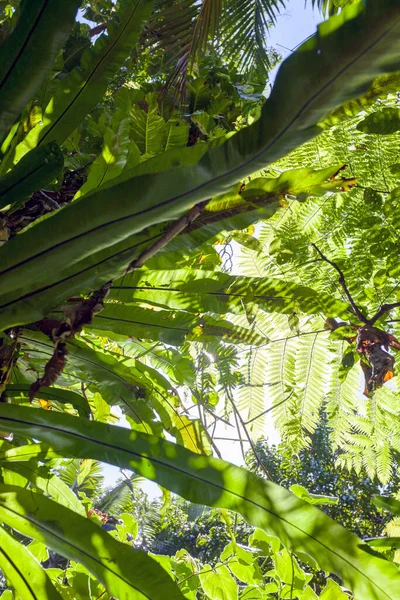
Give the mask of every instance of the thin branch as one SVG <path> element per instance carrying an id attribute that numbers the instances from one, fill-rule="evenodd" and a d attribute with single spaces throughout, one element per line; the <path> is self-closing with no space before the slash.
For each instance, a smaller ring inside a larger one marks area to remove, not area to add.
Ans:
<path id="1" fill-rule="evenodd" d="M 223 418 L 217 415 L 211 410 L 205 406 L 203 404 L 203 410 L 204 410 L 210 414 L 215 420 L 216 421 L 220 421 L 225 424 L 225 425 L 230 427 L 234 427 L 230 422 Z"/>
<path id="2" fill-rule="evenodd" d="M 288 396 L 276 404 L 267 409 L 255 417 L 246 422 L 245 425 L 248 425 L 254 421 L 260 418 L 274 409 L 278 407 L 288 400 L 289 400 L 293 393 L 293 389 Z"/>
<path id="3" fill-rule="evenodd" d="M 208 569 L 203 571 L 194 572 L 178 582 L 178 586 L 185 582 L 189 579 L 194 576 L 198 576 L 201 574 L 210 572 L 214 572 L 219 568 L 222 566 L 229 564 L 230 560 L 230 556 L 227 560 L 222 562 L 214 567 Z"/>
<path id="4" fill-rule="evenodd" d="M 244 441 L 242 438 L 241 432 L 239 424 L 239 421 L 235 406 L 232 398 L 231 398 L 229 392 L 227 395 L 232 405 L 234 413 L 234 417 L 239 438 L 239 441 L 243 459 L 245 463 L 245 461 L 246 457 L 244 447 Z"/>
<path id="5" fill-rule="evenodd" d="M 386 313 L 396 308 L 400 307 L 400 302 L 394 302 L 396 303 L 387 304 L 383 304 L 377 313 L 369 320 L 369 324 L 372 325 L 378 320 Z"/>
<path id="6" fill-rule="evenodd" d="M 270 340 L 267 342 L 258 346 L 258 348 L 262 348 L 271 344 L 276 343 L 283 341 L 285 341 L 307 335 L 326 333 L 329 333 L 329 330 L 325 329 L 321 329 L 321 330 L 312 331 L 308 332 L 304 332 L 282 338 L 278 338 L 273 340 Z M 237 354 L 242 354 L 246 352 L 248 352 L 247 348 L 246 350 L 242 350 Z M 281 382 L 279 382 L 279 381 L 274 383 L 268 384 L 271 385 L 275 385 Z"/>
<path id="7" fill-rule="evenodd" d="M 369 324 L 369 320 L 360 310 L 353 299 L 350 293 L 346 284 L 344 275 L 338 265 L 327 258 L 319 249 L 313 242 L 312 244 L 311 244 L 318 253 L 323 261 L 327 262 L 329 264 L 338 272 L 339 276 L 339 282 L 349 302 L 352 307 L 355 314 L 359 320 L 366 324 Z"/>
<path id="8" fill-rule="evenodd" d="M 159 251 L 163 248 L 195 220 L 202 212 L 208 201 L 208 200 L 196 205 L 187 213 L 182 217 L 174 222 L 171 227 L 167 230 L 163 236 L 159 239 L 149 248 L 130 264 L 126 272 L 128 272 L 141 267 L 145 264 L 145 262 L 151 258 Z"/>
<path id="9" fill-rule="evenodd" d="M 236 421 L 239 421 L 247 438 L 255 458 L 259 466 L 265 474 L 268 479 L 272 479 L 267 469 L 261 460 L 259 456 L 255 445 L 247 429 L 246 424 L 241 416 L 240 412 L 237 408 L 233 399 L 230 393 L 227 394 L 233 409 Z M 243 444 L 242 449 L 243 451 Z"/>
<path id="10" fill-rule="evenodd" d="M 374 191 L 378 193 L 387 194 L 391 193 L 389 192 L 391 191 L 385 190 L 375 189 L 374 187 Z M 365 190 L 370 188 L 358 184 L 354 186 L 354 188 L 359 189 Z"/>
<path id="11" fill-rule="evenodd" d="M 234 442 L 241 442 L 242 444 L 246 443 L 250 443 L 249 442 L 240 438 L 236 438 L 224 437 L 216 436 L 215 438 L 214 436 L 214 440 L 220 440 Z"/>

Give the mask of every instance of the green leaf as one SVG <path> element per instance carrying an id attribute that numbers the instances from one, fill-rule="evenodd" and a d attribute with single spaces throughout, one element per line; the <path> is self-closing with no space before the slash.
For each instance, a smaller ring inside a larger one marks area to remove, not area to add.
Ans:
<path id="1" fill-rule="evenodd" d="M 319 504 L 328 505 L 337 505 L 340 500 L 336 497 L 313 494 L 311 494 L 304 486 L 296 484 L 292 484 L 289 489 L 298 497 L 302 499 L 306 502 L 312 505 L 321 505 Z"/>
<path id="2" fill-rule="evenodd" d="M 387 75 L 381 75 L 376 78 L 366 93 L 353 100 L 346 102 L 339 108 L 332 112 L 320 125 L 324 128 L 329 128 L 343 122 L 346 119 L 352 118 L 363 110 L 367 109 L 375 103 L 377 99 L 387 96 L 389 93 L 398 91 L 400 84 L 400 72 L 398 71 Z"/>
<path id="3" fill-rule="evenodd" d="M 148 478 L 156 481 L 162 486 L 195 503 L 239 511 L 247 521 L 279 537 L 288 548 L 314 556 L 322 569 L 335 572 L 353 592 L 355 596 L 366 600 L 373 599 L 399 600 L 400 596 L 400 573 L 390 562 L 365 550 L 362 541 L 333 521 L 319 510 L 297 498 L 288 491 L 245 470 L 220 460 L 192 453 L 182 447 L 155 437 L 124 429 L 85 420 L 65 414 L 3 404 L 0 408 L 0 424 L 5 430 L 56 443 L 58 451 L 63 450 L 67 456 L 104 460 L 123 468 L 128 468 Z"/>
<path id="4" fill-rule="evenodd" d="M 81 4 L 81 0 L 71 0 L 66 3 L 64 0 L 54 0 L 50 3 L 46 0 L 24 0 L 21 4 L 21 12 L 16 26 L 11 34 L 3 43 L 0 48 L 0 130 L 3 134 L 10 127 L 45 79 L 47 72 L 51 67 L 73 24 L 77 10 Z"/>
<path id="5" fill-rule="evenodd" d="M 396 515 L 400 515 L 400 501 L 395 499 L 395 498 L 379 496 L 375 496 L 373 499 L 374 504 L 379 507 Z"/>
<path id="6" fill-rule="evenodd" d="M 47 547 L 43 543 L 33 540 L 32 542 L 28 544 L 27 549 L 29 549 L 30 553 L 41 563 L 46 561 L 49 557 L 49 553 Z"/>
<path id="7" fill-rule="evenodd" d="M 381 110 L 373 113 L 369 115 L 363 120 L 358 123 L 357 128 L 361 132 L 370 134 L 387 135 L 392 134 L 400 130 L 400 109 L 390 108 L 384 108 Z"/>
<path id="8" fill-rule="evenodd" d="M 390 172 L 395 175 L 399 175 L 400 173 L 400 163 L 395 163 L 390 166 Z"/>
<path id="9" fill-rule="evenodd" d="M 248 183 L 242 193 L 243 198 L 253 198 L 268 193 L 276 193 L 281 197 L 287 195 L 294 196 L 301 201 L 305 200 L 310 196 L 321 196 L 330 191 L 334 192 L 341 191 L 346 182 L 344 178 L 336 177 L 343 167 L 342 165 L 335 165 L 324 169 L 300 168 L 286 171 L 276 178 L 261 177 L 253 179 Z"/>
<path id="10" fill-rule="evenodd" d="M 238 596 L 238 588 L 235 581 L 227 567 L 220 563 L 218 563 L 213 567 L 207 564 L 204 565 L 200 573 L 200 583 L 207 597 L 214 600 L 237 600 Z"/>
<path id="11" fill-rule="evenodd" d="M 152 423 L 154 416 L 145 398 L 145 387 L 150 386 L 144 375 L 133 366 L 127 368 L 110 353 L 93 348 L 80 340 L 76 339 L 68 343 L 68 362 L 65 371 L 78 376 L 78 380 L 91 381 L 90 387 L 100 392 L 103 398 L 111 405 L 119 405 L 125 414 L 130 416 L 134 421 L 141 424 L 147 432 L 160 432 L 160 424 Z M 20 339 L 32 349 L 37 348 L 41 356 L 46 356 L 46 361 L 52 356 L 53 346 L 44 335 L 27 330 Z"/>
<path id="12" fill-rule="evenodd" d="M 173 148 L 183 148 L 187 146 L 189 134 L 189 126 L 188 122 L 181 119 L 176 119 L 171 118 L 167 123 L 167 133 L 166 137 L 165 150 L 167 151 Z"/>
<path id="13" fill-rule="evenodd" d="M 133 129 L 133 138 L 142 154 L 150 156 L 157 154 L 164 148 L 167 135 L 167 126 L 164 120 L 158 113 L 158 106 L 157 97 L 154 93 L 146 97 L 147 103 L 147 111 L 144 110 L 137 104 L 132 107 L 131 114 Z"/>
<path id="14" fill-rule="evenodd" d="M 257 548 L 261 556 L 270 556 L 271 553 L 277 553 L 281 546 L 280 540 L 275 536 L 267 534 L 266 532 L 259 528 L 256 528 L 249 538 L 249 543 L 252 547 Z"/>
<path id="15" fill-rule="evenodd" d="M 325 587 L 321 592 L 320 596 L 320 600 L 349 600 L 349 597 L 333 579 L 329 579 Z"/>
<path id="16" fill-rule="evenodd" d="M 264 167 L 321 132 L 318 123 L 339 104 L 362 92 L 379 73 L 392 71 L 400 43 L 398 28 L 400 9 L 396 0 L 371 0 L 365 8 L 363 3 L 346 8 L 339 16 L 321 24 L 316 35 L 306 42 L 284 62 L 280 69 L 273 91 L 264 106 L 261 118 L 253 125 L 240 131 L 220 146 L 209 150 L 196 165 L 142 177 L 133 182 L 129 179 L 86 196 L 16 237 L 0 248 L 2 288 L 0 298 L 1 328 L 37 320 L 69 296 L 98 288 L 111 279 L 122 275 L 138 251 L 149 241 L 145 234 L 139 239 L 132 236 L 150 226 L 180 217 L 195 204 L 224 192 L 239 180 Z"/>
<path id="17" fill-rule="evenodd" d="M 360 360 L 360 354 L 352 347 L 347 349 L 344 353 L 339 367 L 338 374 L 339 381 L 342 383 L 345 381 L 350 370 L 354 365 L 354 364 Z"/>
<path id="18" fill-rule="evenodd" d="M 43 114 L 42 124 L 37 125 L 31 130 L 23 141 L 17 146 L 15 160 L 19 161 L 24 154 L 31 148 L 44 142 L 55 141 L 60 145 L 102 98 L 109 82 L 122 65 L 138 38 L 142 25 L 148 17 L 152 8 L 153 0 L 136 0 L 132 2 L 125 0 L 123 7 L 118 17 L 112 19 L 108 31 L 108 35 L 104 34 L 97 40 L 94 47 L 86 50 L 81 58 L 81 67 L 73 69 L 66 77 L 60 80 L 58 88 Z M 64 2 L 59 0 L 58 15 L 64 14 Z M 55 22 L 65 20 L 56 17 Z M 31 58 L 35 57 L 34 51 Z"/>
<path id="19" fill-rule="evenodd" d="M 239 600 L 267 600 L 268 596 L 258 587 L 260 586 L 247 586 L 241 593 L 239 598 L 241 599 Z"/>
<path id="20" fill-rule="evenodd" d="M 2 450 L 0 453 L 0 461 L 8 463 L 13 462 L 28 461 L 34 458 L 40 460 L 44 460 L 58 458 L 62 458 L 61 454 L 46 444 L 38 444 L 34 443 L 16 447 L 13 447 L 7 450 Z"/>
<path id="21" fill-rule="evenodd" d="M 21 206 L 28 197 L 34 192 L 44 187 L 58 177 L 62 176 L 62 170 L 64 161 L 63 156 L 57 144 L 53 143 L 49 143 L 35 149 L 30 152 L 10 171 L 0 179 L 0 208 L 8 207 L 15 209 Z"/>
<path id="22" fill-rule="evenodd" d="M 56 501 L 80 515 L 86 517 L 86 510 L 77 497 L 73 492 L 59 477 L 52 475 L 48 468 L 38 465 L 36 461 L 32 460 L 28 462 L 7 462 L 3 471 L 11 471 L 22 476 L 32 483 L 34 487 L 51 496 Z"/>
<path id="23" fill-rule="evenodd" d="M 282 279 L 232 276 L 225 273 L 193 269 L 169 270 L 157 270 L 139 269 L 116 281 L 109 295 L 114 299 L 125 302 L 133 301 L 151 303 L 157 306 L 183 310 L 196 313 L 211 312 L 222 314 L 229 312 L 240 314 L 245 314 L 244 306 L 255 304 L 267 312 L 280 312 L 288 314 L 292 313 L 295 305 L 302 311 L 308 314 L 323 312 L 327 315 L 338 316 L 347 312 L 348 305 L 328 294 L 318 293 L 314 290 Z"/>
<path id="24" fill-rule="evenodd" d="M 292 584 L 295 588 L 299 587 L 302 589 L 307 578 L 306 574 L 300 567 L 295 557 L 284 548 L 273 556 L 274 569 L 277 576 L 281 582 Z M 301 585 L 295 585 L 299 583 Z"/>
<path id="25" fill-rule="evenodd" d="M 91 412 L 87 399 L 75 392 L 55 387 L 42 387 L 38 396 L 42 399 L 58 402 L 62 404 L 70 404 L 76 408 L 80 416 L 89 416 Z M 29 399 L 29 395 L 30 385 L 26 384 L 8 384 L 7 387 L 6 396 L 12 398 L 20 398 Z"/>
<path id="26" fill-rule="evenodd" d="M 162 599 L 166 597 L 179 600 L 184 598 L 167 573 L 145 553 L 119 542 L 89 519 L 80 516 L 61 505 L 43 496 L 30 491 L 15 487 L 0 486 L 0 510 L 1 520 L 24 535 L 42 541 L 55 551 L 68 558 L 79 562 L 91 572 L 106 588 L 110 593 L 118 598 L 127 598 L 138 599 L 147 598 Z"/>
<path id="27" fill-rule="evenodd" d="M 0 567 L 5 576 L 12 584 L 19 596 L 24 600 L 62 600 L 62 597 L 53 585 L 50 579 L 39 563 L 24 545 L 11 536 L 1 525 L 0 527 Z"/>
<path id="28" fill-rule="evenodd" d="M 231 542 L 226 546 L 221 554 L 220 559 L 225 563 L 229 558 L 229 570 L 241 581 L 247 584 L 255 584 L 263 582 L 263 578 L 256 561 L 257 554 L 243 547 L 235 542 Z"/>
<path id="29" fill-rule="evenodd" d="M 371 207 L 374 210 L 378 210 L 382 207 L 383 203 L 383 200 L 381 194 L 380 194 L 375 190 L 371 188 L 366 188 L 364 192 L 364 201 L 366 205 Z"/>
<path id="30" fill-rule="evenodd" d="M 180 312 L 161 310 L 150 310 L 133 305 L 107 303 L 105 309 L 94 318 L 90 328 L 97 332 L 109 335 L 112 339 L 114 333 L 140 339 L 157 340 L 164 343 L 179 346 L 185 339 L 199 341 L 208 341 L 216 338 L 229 343 L 244 343 L 248 344 L 265 343 L 266 339 L 259 334 L 225 320 L 217 319 L 207 315 L 196 315 Z"/>
<path id="31" fill-rule="evenodd" d="M 130 138 L 130 124 L 129 111 L 126 106 L 119 107 L 125 98 L 125 102 L 129 102 L 129 95 L 127 89 L 123 88 L 116 94 L 115 101 L 117 109 L 111 121 L 110 126 L 106 128 L 104 135 L 104 143 L 100 154 L 90 166 L 87 179 L 83 186 L 79 190 L 75 196 L 75 199 L 99 187 L 107 181 L 117 177 L 123 170 L 127 164 L 128 156 L 133 156 L 133 149 L 134 145 Z"/>
<path id="32" fill-rule="evenodd" d="M 380 548 L 396 548 L 396 549 L 400 548 L 400 537 L 378 537 L 376 538 L 369 538 L 365 540 L 370 546 Z"/>
<path id="33" fill-rule="evenodd" d="M 354 327 L 347 325 L 342 326 L 338 327 L 330 333 L 330 338 L 334 340 L 343 340 L 348 338 L 352 338 L 356 337 L 357 331 Z"/>
<path id="34" fill-rule="evenodd" d="M 139 307 L 133 304 L 107 304 L 104 310 L 95 317 L 91 326 L 94 330 L 106 332 L 112 332 L 142 339 L 158 340 L 164 343 L 179 346 L 184 340 L 186 335 L 195 327 L 199 320 L 192 315 L 188 314 L 164 310 L 156 311 Z"/>

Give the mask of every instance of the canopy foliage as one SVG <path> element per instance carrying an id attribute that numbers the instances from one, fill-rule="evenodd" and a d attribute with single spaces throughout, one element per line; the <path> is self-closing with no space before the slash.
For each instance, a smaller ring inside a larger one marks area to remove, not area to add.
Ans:
<path id="1" fill-rule="evenodd" d="M 287 490 L 274 482 L 254 443 L 273 423 L 289 458 L 310 451 L 322 416 L 339 466 L 396 494 L 400 445 L 399 402 L 395 373 L 396 352 L 400 349 L 397 212 L 400 198 L 400 106 L 400 9 L 397 0 L 313 0 L 325 18 L 318 30 L 284 61 L 272 86 L 267 77 L 281 57 L 267 45 L 268 31 L 285 7 L 284 0 L 84 0 L 12 0 L 1 3 L 0 88 L 0 426 L 0 568 L 6 580 L 2 597 L 27 599 L 124 598 L 241 598 L 348 598 L 394 600 L 399 599 L 398 538 L 372 540 L 368 545 L 316 507 L 320 502 L 306 488 Z M 182 549 L 174 558 L 149 553 L 129 502 L 138 475 L 161 485 L 167 506 L 170 491 L 193 503 L 221 509 L 232 537 L 215 564 L 201 564 Z M 263 476 L 221 460 L 217 434 L 223 423 L 234 429 L 243 453 L 250 448 Z M 125 479 L 105 495 L 98 494 L 100 461 L 125 469 Z M 231 510 L 253 527 L 245 548 L 235 540 Z M 128 509 L 111 533 L 107 530 L 109 506 L 120 512 L 126 500 Z M 306 567 L 336 574 L 315 588 Z M 398 514 L 396 501 L 378 500 L 384 508 Z"/>

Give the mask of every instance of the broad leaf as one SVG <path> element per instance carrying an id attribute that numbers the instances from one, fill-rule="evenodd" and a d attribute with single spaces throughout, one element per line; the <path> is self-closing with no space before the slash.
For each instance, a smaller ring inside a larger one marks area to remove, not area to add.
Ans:
<path id="1" fill-rule="evenodd" d="M 358 123 L 357 128 L 360 131 L 371 134 L 386 135 L 392 134 L 400 130 L 400 109 L 390 108 L 384 108 L 381 110 L 370 114 L 363 120 Z"/>
<path id="2" fill-rule="evenodd" d="M 109 81 L 121 66 L 137 40 L 143 23 L 149 15 L 153 4 L 152 0 L 136 0 L 132 2 L 125 0 L 123 7 L 118 17 L 110 24 L 108 35 L 104 34 L 98 39 L 94 47 L 85 51 L 81 60 L 81 67 L 73 69 L 66 77 L 60 80 L 59 87 L 54 96 L 50 101 L 43 115 L 42 124 L 36 125 L 21 144 L 17 147 L 15 160 L 19 161 L 29 149 L 45 142 L 54 141 L 61 144 L 100 100 L 105 92 Z M 63 9 L 65 2 L 60 0 L 58 11 L 64 13 Z M 64 20 L 58 18 L 55 22 Z M 32 57 L 36 56 L 33 51 Z"/>
<path id="3" fill-rule="evenodd" d="M 146 392 L 152 387 L 144 374 L 132 365 L 128 369 L 110 353 L 91 347 L 80 340 L 72 340 L 68 345 L 68 361 L 65 372 L 86 382 L 95 390 L 100 392 L 106 401 L 111 405 L 120 405 L 125 414 L 129 416 L 136 422 L 143 425 L 145 431 L 155 433 L 160 431 L 160 425 L 154 422 L 154 415 L 146 400 Z M 46 361 L 52 356 L 53 348 L 52 343 L 42 334 L 26 331 L 21 339 L 24 344 L 28 344 L 32 355 L 38 350 L 40 357 L 45 357 Z M 57 388 L 52 388 L 57 394 Z"/>
<path id="4" fill-rule="evenodd" d="M 53 585 L 50 579 L 37 560 L 23 544 L 17 540 L 0 525 L 0 567 L 6 578 L 12 581 L 13 587 L 22 600 L 62 600 L 62 597 Z"/>
<path id="5" fill-rule="evenodd" d="M 365 540 L 370 546 L 380 548 L 393 548 L 400 549 L 400 537 L 378 537 L 376 538 L 369 538 Z"/>
<path id="6" fill-rule="evenodd" d="M 167 344 L 180 345 L 186 339 L 201 341 L 216 338 L 227 342 L 255 344 L 265 342 L 262 336 L 249 330 L 226 321 L 214 319 L 208 316 L 194 316 L 188 313 L 159 310 L 155 311 L 128 304 L 110 304 L 93 320 L 92 328 L 96 331 L 110 332 L 112 337 L 113 332 L 131 337 L 142 339 L 157 340 Z"/>
<path id="7" fill-rule="evenodd" d="M 226 191 L 239 180 L 270 163 L 320 133 L 318 123 L 338 105 L 364 91 L 379 73 L 393 71 L 400 44 L 400 8 L 395 0 L 371 0 L 365 8 L 363 3 L 348 7 L 338 16 L 322 24 L 316 36 L 312 37 L 284 62 L 278 75 L 272 94 L 264 106 L 261 118 L 257 123 L 233 136 L 221 146 L 211 150 L 193 167 L 178 168 L 173 171 L 139 178 L 134 183 L 128 179 L 114 186 L 84 197 L 9 242 L 0 249 L 2 288 L 0 307 L 2 314 L 1 328 L 36 320 L 69 296 L 98 288 L 111 278 L 122 275 L 140 245 L 146 244 L 146 239 L 132 241 L 132 235 L 151 225 L 178 218 L 194 204 Z M 141 202 L 132 202 L 137 196 Z M 113 203 L 108 202 L 112 193 Z"/>
<path id="8" fill-rule="evenodd" d="M 76 408 L 79 415 L 88 417 L 91 411 L 87 399 L 75 392 L 61 388 L 51 387 L 52 388 L 42 387 L 40 390 L 39 397 L 44 400 L 53 401 L 63 404 L 70 404 Z M 26 402 L 29 401 L 29 392 L 30 386 L 27 384 L 9 384 L 7 387 L 7 391 L 6 396 L 13 398 L 23 398 Z"/>
<path id="9" fill-rule="evenodd" d="M 6 461 L 5 467 L 3 469 L 3 474 L 7 471 L 18 474 L 33 484 L 33 486 L 47 495 L 51 496 L 54 500 L 58 502 L 63 506 L 73 511 L 82 516 L 86 517 L 86 510 L 72 490 L 58 477 L 51 474 L 47 467 L 38 465 L 37 461 L 21 462 L 10 462 Z"/>
<path id="10" fill-rule="evenodd" d="M 364 549 L 362 541 L 333 521 L 323 513 L 277 485 L 257 477 L 245 470 L 218 459 L 197 455 L 181 447 L 155 437 L 66 415 L 3 404 L 0 408 L 0 421 L 2 428 L 53 443 L 68 456 L 85 457 L 106 461 L 123 468 L 129 468 L 193 502 L 238 511 L 250 523 L 278 536 L 287 547 L 314 556 L 322 569 L 335 572 L 353 592 L 355 596 L 368 600 L 398 600 L 400 596 L 400 575 L 396 567 L 380 556 L 374 555 Z"/>
<path id="11" fill-rule="evenodd" d="M 400 501 L 390 497 L 379 496 L 375 496 L 373 499 L 375 504 L 379 507 L 396 515 L 400 515 Z"/>
<path id="12" fill-rule="evenodd" d="M 35 149 L 30 152 L 10 171 L 0 179 L 0 208 L 9 207 L 15 209 L 22 205 L 27 198 L 34 192 L 44 187 L 58 177 L 62 176 L 63 160 L 63 156 L 56 143 L 50 143 Z"/>
<path id="13" fill-rule="evenodd" d="M 127 89 L 123 88 L 116 95 L 114 99 L 116 106 L 116 111 L 109 125 L 106 129 L 104 135 L 104 143 L 100 154 L 95 160 L 89 168 L 87 180 L 79 190 L 75 197 L 76 198 L 80 197 L 102 185 L 107 181 L 117 177 L 122 172 L 126 165 L 129 156 L 133 156 L 132 147 L 134 145 L 130 139 L 130 130 L 129 107 L 129 94 Z"/>
<path id="14" fill-rule="evenodd" d="M 149 156 L 157 154 L 163 149 L 167 136 L 167 127 L 165 121 L 158 113 L 158 104 L 156 94 L 152 94 L 146 97 L 147 103 L 147 110 L 145 111 L 137 104 L 132 108 L 131 115 L 133 130 L 133 138 L 142 154 Z"/>
<path id="15" fill-rule="evenodd" d="M 77 10 L 81 4 L 81 0 L 54 0 L 50 2 L 46 0 L 24 0 L 21 4 L 21 12 L 16 26 L 11 34 L 3 43 L 0 48 L 0 132 L 5 132 L 10 127 L 44 80 L 47 72 L 51 67 L 58 52 L 62 46 L 73 24 Z"/>
<path id="16" fill-rule="evenodd" d="M 250 308 L 253 303 L 268 312 L 292 313 L 295 304 L 308 314 L 323 312 L 328 316 L 344 315 L 349 308 L 347 304 L 327 294 L 319 293 L 305 286 L 300 286 L 282 279 L 233 276 L 222 272 L 213 272 L 199 269 L 163 270 L 138 269 L 116 281 L 111 291 L 111 298 L 128 303 L 133 301 L 150 303 L 157 306 L 197 313 L 212 312 L 222 314 L 229 312 L 243 315 L 245 306 Z M 118 307 L 109 307 L 98 316 L 99 321 L 110 311 L 120 312 L 122 309 Z M 156 312 L 152 320 L 157 325 L 158 317 Z M 161 313 L 166 319 L 166 313 Z"/>
<path id="17" fill-rule="evenodd" d="M 233 576 L 227 566 L 218 562 L 213 568 L 207 564 L 204 565 L 199 575 L 201 585 L 207 597 L 217 600 L 237 600 L 238 596 L 238 587 Z"/>
<path id="18" fill-rule="evenodd" d="M 41 541 L 60 554 L 81 563 L 108 589 L 111 594 L 121 599 L 163 598 L 183 599 L 182 594 L 167 573 L 153 560 L 145 552 L 137 550 L 116 540 L 92 521 L 79 515 L 41 495 L 15 487 L 0 486 L 0 517 L 3 522 L 25 535 Z"/>

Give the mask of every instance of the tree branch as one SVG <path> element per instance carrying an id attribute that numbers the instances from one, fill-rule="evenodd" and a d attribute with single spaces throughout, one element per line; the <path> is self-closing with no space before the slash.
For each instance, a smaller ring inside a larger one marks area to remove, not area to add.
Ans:
<path id="1" fill-rule="evenodd" d="M 372 325 L 378 320 L 386 313 L 396 308 L 400 307 L 400 302 L 394 302 L 396 303 L 387 304 L 383 304 L 377 313 L 369 320 L 369 324 Z"/>
<path id="2" fill-rule="evenodd" d="M 158 240 L 129 265 L 127 272 L 129 272 L 135 269 L 142 267 L 146 261 L 153 257 L 157 252 L 163 248 L 194 221 L 202 212 L 204 208 L 208 203 L 210 201 L 206 200 L 196 205 L 187 213 L 182 217 L 173 223 L 170 228 L 166 231 L 162 237 Z"/>
<path id="3" fill-rule="evenodd" d="M 323 261 L 327 262 L 329 264 L 338 272 L 339 276 L 339 282 L 355 314 L 359 320 L 366 324 L 370 324 L 369 320 L 361 311 L 356 304 L 351 295 L 346 284 L 344 275 L 343 273 L 337 264 L 327 258 L 319 249 L 313 242 L 312 244 L 311 244 L 318 253 Z"/>

